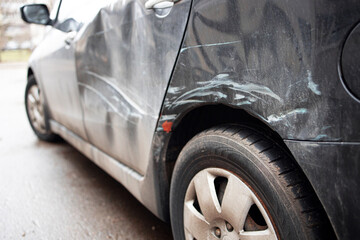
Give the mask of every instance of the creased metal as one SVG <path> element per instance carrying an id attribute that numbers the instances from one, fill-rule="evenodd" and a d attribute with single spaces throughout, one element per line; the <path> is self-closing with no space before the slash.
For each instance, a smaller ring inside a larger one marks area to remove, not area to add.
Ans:
<path id="1" fill-rule="evenodd" d="M 145 0 L 127 0 L 125 1 L 117 1 L 101 8 L 91 22 L 85 24 L 76 46 L 76 55 L 77 75 L 81 100 L 84 112 L 84 122 L 89 142 L 119 161 L 124 163 L 141 174 L 145 174 L 147 169 L 152 140 L 164 96 L 181 42 L 189 10 L 190 1 L 182 1 L 175 5 L 167 17 L 161 19 L 155 15 L 153 10 L 146 10 L 144 6 Z"/>
<path id="2" fill-rule="evenodd" d="M 359 21 L 360 5 L 357 0 L 335 1 L 317 1 L 307 0 L 303 1 L 203 0 L 194 0 L 186 36 L 165 100 L 157 130 L 157 134 L 165 141 L 172 136 L 162 130 L 162 124 L 172 119 L 174 132 L 186 113 L 205 105 L 222 105 L 243 110 L 261 120 L 283 138 L 311 181 L 332 222 L 338 239 L 351 239 L 359 234 L 359 230 L 351 224 L 358 221 L 360 210 L 357 198 L 350 193 L 359 184 L 355 175 L 359 172 L 358 155 L 358 144 L 348 147 L 342 147 L 349 142 L 360 142 L 360 105 L 357 99 L 353 97 L 341 80 L 339 62 L 344 43 L 350 32 Z M 330 179 L 326 176 L 332 176 L 328 163 L 336 174 L 336 179 Z M 323 142 L 331 144 L 326 147 L 319 145 Z M 165 159 L 160 155 L 157 160 L 161 162 Z M 348 67 L 356 66 L 352 61 Z M 289 141 L 299 142 L 290 145 Z M 167 190 L 159 189 L 160 194 Z M 319 177 L 324 179 L 318 182 Z"/>
<path id="3" fill-rule="evenodd" d="M 162 115 L 177 115 L 197 106 L 208 104 L 222 104 L 245 110 L 268 124 L 285 139 L 333 141 L 360 141 L 360 125 L 356 119 L 360 119 L 360 106 L 348 93 L 340 81 L 337 67 L 341 48 L 349 32 L 359 18 L 359 5 L 355 1 L 337 2 L 326 1 L 322 2 L 312 1 L 293 2 L 281 1 L 251 1 L 247 0 L 227 1 L 209 1 L 195 0 L 187 34 L 164 104 Z M 321 126 L 334 126 L 324 130 Z M 157 129 L 161 131 L 162 120 Z"/>

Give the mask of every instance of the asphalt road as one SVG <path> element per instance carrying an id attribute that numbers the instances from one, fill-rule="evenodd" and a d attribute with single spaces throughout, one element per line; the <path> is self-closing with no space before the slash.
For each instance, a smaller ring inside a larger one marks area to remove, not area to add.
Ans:
<path id="1" fill-rule="evenodd" d="M 37 140 L 30 127 L 25 113 L 24 102 L 24 93 L 26 82 L 26 64 L 0 64 L 0 186 L 0 239 L 172 239 L 170 225 L 159 220 L 136 200 L 126 189 L 67 143 L 48 144 Z"/>

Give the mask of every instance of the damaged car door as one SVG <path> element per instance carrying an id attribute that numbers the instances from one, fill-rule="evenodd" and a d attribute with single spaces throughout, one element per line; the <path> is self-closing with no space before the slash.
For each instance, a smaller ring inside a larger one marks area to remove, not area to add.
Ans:
<path id="1" fill-rule="evenodd" d="M 190 9 L 191 0 L 171 1 L 155 0 L 123 0 L 116 1 L 101 8 L 90 22 L 84 26 L 76 46 L 76 57 L 77 75 L 80 97 L 82 103 L 85 128 L 89 142 L 102 151 L 131 168 L 143 176 L 147 168 L 152 140 L 169 80 L 181 45 Z"/>

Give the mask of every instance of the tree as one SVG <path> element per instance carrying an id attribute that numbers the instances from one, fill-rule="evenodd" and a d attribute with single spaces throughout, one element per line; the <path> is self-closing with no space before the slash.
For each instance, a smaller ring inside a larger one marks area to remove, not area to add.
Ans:
<path id="1" fill-rule="evenodd" d="M 0 51 L 2 51 L 6 45 L 9 40 L 9 38 L 6 33 L 9 28 L 14 25 L 19 24 L 20 24 L 20 15 L 19 8 L 28 1 L 24 0 L 0 0 Z"/>

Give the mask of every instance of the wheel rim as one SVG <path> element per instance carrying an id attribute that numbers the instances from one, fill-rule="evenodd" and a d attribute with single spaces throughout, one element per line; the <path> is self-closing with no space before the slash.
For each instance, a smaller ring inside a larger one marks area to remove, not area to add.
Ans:
<path id="1" fill-rule="evenodd" d="M 30 120 L 32 125 L 36 131 L 44 135 L 47 131 L 46 130 L 45 120 L 42 97 L 40 93 L 40 90 L 37 85 L 33 85 L 29 90 L 27 96 L 27 108 Z"/>
<path id="2" fill-rule="evenodd" d="M 273 240 L 278 239 L 272 223 L 268 214 L 258 198 L 250 188 L 238 177 L 232 173 L 223 169 L 215 168 L 207 168 L 196 174 L 189 184 L 185 197 L 184 206 L 184 228 L 186 239 L 218 239 L 231 240 L 229 239 Z"/>

